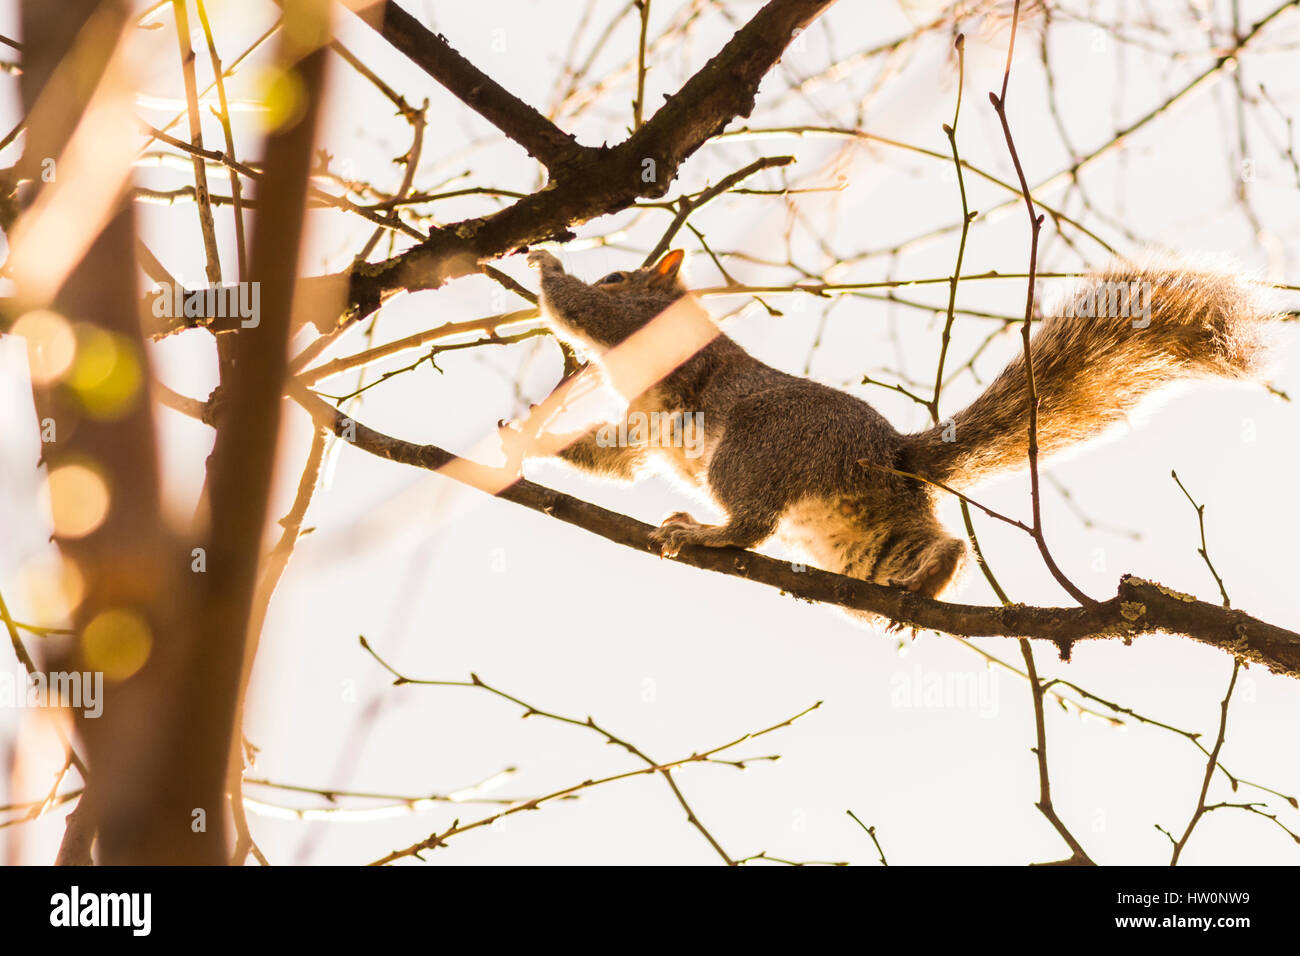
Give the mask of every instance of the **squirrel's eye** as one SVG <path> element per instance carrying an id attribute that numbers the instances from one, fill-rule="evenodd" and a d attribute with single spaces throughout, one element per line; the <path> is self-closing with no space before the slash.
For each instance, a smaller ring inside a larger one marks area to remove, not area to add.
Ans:
<path id="1" fill-rule="evenodd" d="M 605 276 L 596 283 L 597 285 L 617 283 L 626 280 L 626 273 L 616 271 Z"/>

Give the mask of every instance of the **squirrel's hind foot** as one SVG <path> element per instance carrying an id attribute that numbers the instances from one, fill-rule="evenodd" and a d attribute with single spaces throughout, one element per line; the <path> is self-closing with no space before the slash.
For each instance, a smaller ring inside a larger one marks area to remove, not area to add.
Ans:
<path id="1" fill-rule="evenodd" d="M 887 581 L 888 586 L 902 588 L 933 599 L 943 591 L 957 574 L 965 559 L 965 545 L 960 539 L 946 538 L 934 543 L 923 552 L 915 568 L 905 575 L 889 577 Z"/>

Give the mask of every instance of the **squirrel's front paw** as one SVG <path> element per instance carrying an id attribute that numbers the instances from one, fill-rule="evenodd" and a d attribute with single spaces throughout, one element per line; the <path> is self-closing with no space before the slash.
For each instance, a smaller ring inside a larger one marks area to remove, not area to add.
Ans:
<path id="1" fill-rule="evenodd" d="M 533 249 L 527 255 L 526 260 L 529 266 L 537 269 L 544 274 L 553 273 L 564 274 L 564 268 L 559 259 L 549 252 L 541 249 Z"/>
<path id="2" fill-rule="evenodd" d="M 498 421 L 498 435 L 507 468 L 518 473 L 524 461 L 528 459 L 535 450 L 535 437 L 526 433 L 525 428 L 527 421 L 508 421 L 503 419 Z"/>
<path id="3" fill-rule="evenodd" d="M 659 546 L 661 557 L 676 557 L 682 546 L 693 543 L 698 534 L 699 524 L 687 513 L 677 512 L 664 519 L 660 526 L 650 533 L 651 540 Z"/>

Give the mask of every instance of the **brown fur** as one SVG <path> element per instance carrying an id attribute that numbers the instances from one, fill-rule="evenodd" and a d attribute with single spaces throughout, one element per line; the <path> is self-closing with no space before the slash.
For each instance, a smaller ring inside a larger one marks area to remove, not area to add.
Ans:
<path id="1" fill-rule="evenodd" d="M 1089 277 L 1045 320 L 1030 342 L 1039 412 L 1037 434 L 1041 454 L 1046 455 L 1088 441 L 1118 421 L 1146 395 L 1176 380 L 1202 377 L 1247 378 L 1254 372 L 1263 351 L 1262 325 L 1270 317 L 1257 292 L 1243 280 L 1229 273 L 1161 267 L 1115 266 Z M 905 439 L 910 470 L 947 483 L 964 487 L 999 472 L 1024 468 L 1027 458 L 1029 407 L 1024 358 L 1020 353 L 974 402 L 947 423 Z M 1096 289 L 1131 287 L 1133 283 L 1149 283 L 1148 317 L 1132 318 L 1135 295 L 1126 302 L 1109 299 L 1105 315 L 1079 315 L 1102 310 L 1086 307 L 1089 301 L 1100 304 Z"/>
<path id="2" fill-rule="evenodd" d="M 655 535 L 666 555 L 690 545 L 750 548 L 775 535 L 818 567 L 936 597 L 951 581 L 965 560 L 965 543 L 948 533 L 935 515 L 935 490 L 928 484 L 861 465 L 863 461 L 962 486 L 999 471 L 1026 466 L 1028 403 L 1023 357 L 1015 358 L 983 394 L 948 424 L 913 435 L 901 435 L 869 405 L 854 396 L 764 365 L 721 334 L 629 405 L 629 413 L 652 410 L 703 415 L 703 455 L 692 461 L 671 447 L 610 447 L 589 430 L 559 454 L 584 470 L 630 481 L 655 462 L 709 494 L 727 516 L 726 524 L 710 527 L 681 512 L 666 519 Z M 1086 314 L 1098 290 L 1149 282 L 1150 323 L 1138 329 L 1124 307 L 1141 305 L 1141 294 L 1122 302 L 1106 296 L 1103 316 L 1060 315 L 1046 320 L 1031 342 L 1039 409 L 1038 436 L 1043 455 L 1088 440 L 1117 420 L 1143 395 L 1175 379 L 1209 375 L 1244 377 L 1252 372 L 1260 349 L 1257 328 L 1268 316 L 1249 285 L 1231 275 L 1166 268 L 1114 268 L 1089 277 L 1067 304 Z M 592 285 L 568 275 L 551 254 L 537 251 L 528 260 L 541 271 L 543 316 L 559 338 L 596 351 L 617 345 L 687 293 L 678 276 L 680 253 L 670 253 L 659 264 Z"/>

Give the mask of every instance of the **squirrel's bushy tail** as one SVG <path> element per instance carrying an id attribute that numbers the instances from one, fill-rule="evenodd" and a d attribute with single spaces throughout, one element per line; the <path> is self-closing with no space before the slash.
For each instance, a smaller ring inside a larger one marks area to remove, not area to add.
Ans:
<path id="1" fill-rule="evenodd" d="M 1038 407 L 1037 434 L 1041 455 L 1088 441 L 1119 420 L 1146 395 L 1175 380 L 1203 377 L 1248 378 L 1256 372 L 1265 347 L 1264 323 L 1276 317 L 1264 304 L 1262 290 L 1232 271 L 1185 268 L 1165 263 L 1151 267 L 1124 263 L 1087 276 L 1043 322 L 1030 342 Z M 936 481 L 966 486 L 998 472 L 1027 468 L 1029 404 L 1024 358 L 1020 353 L 973 403 L 941 425 L 905 438 L 907 469 Z"/>

